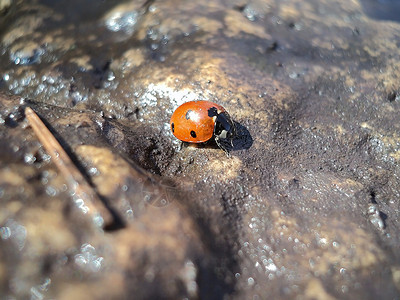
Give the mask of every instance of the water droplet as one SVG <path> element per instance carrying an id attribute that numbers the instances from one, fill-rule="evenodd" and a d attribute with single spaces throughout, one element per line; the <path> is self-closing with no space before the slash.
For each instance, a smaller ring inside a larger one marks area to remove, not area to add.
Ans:
<path id="1" fill-rule="evenodd" d="M 97 168 L 93 167 L 91 167 L 88 172 L 90 176 L 96 176 L 100 174 L 100 173 Z"/>
<path id="2" fill-rule="evenodd" d="M 108 71 L 107 78 L 108 81 L 113 81 L 116 77 L 114 73 L 115 72 L 110 71 L 109 73 Z"/>
<path id="3" fill-rule="evenodd" d="M 5 240 L 9 239 L 11 235 L 11 231 L 9 227 L 5 226 L 4 227 L 0 227 L 0 237 L 4 240 Z"/>
<path id="4" fill-rule="evenodd" d="M 319 244 L 317 245 L 324 247 L 322 246 L 326 246 L 328 242 L 326 238 L 321 238 L 319 239 L 318 239 L 317 243 Z"/>
<path id="5" fill-rule="evenodd" d="M 190 260 L 188 260 L 189 261 L 186 261 L 183 270 L 182 268 L 181 276 L 184 282 L 185 282 L 186 288 L 190 295 L 193 297 L 197 294 L 198 287 L 197 286 L 196 280 L 198 271 L 194 263 Z"/>
<path id="6" fill-rule="evenodd" d="M 253 278 L 251 277 L 249 277 L 247 281 L 249 283 L 247 284 L 251 286 L 254 285 L 255 282 Z"/>
<path id="7" fill-rule="evenodd" d="M 93 272 L 93 273 L 97 272 L 101 269 L 104 259 L 103 257 L 97 255 L 97 252 L 95 247 L 88 243 L 86 243 L 81 246 L 81 253 L 77 254 L 74 258 L 75 264 L 84 270 L 88 272 Z"/>
<path id="8" fill-rule="evenodd" d="M 382 219 L 380 215 L 380 211 L 378 209 L 376 205 L 371 203 L 368 207 L 368 211 L 367 211 L 370 222 L 380 231 L 383 231 L 385 227 L 384 221 Z"/>
<path id="9" fill-rule="evenodd" d="M 89 208 L 86 205 L 83 199 L 79 197 L 74 197 L 74 201 L 78 208 L 85 214 L 87 214 L 89 212 Z"/>
<path id="10" fill-rule="evenodd" d="M 4 227 L 0 227 L 0 237 L 4 240 L 11 240 L 14 245 L 21 251 L 24 247 L 26 239 L 27 233 L 26 228 L 18 223 L 12 219 L 10 219 L 6 222 Z"/>
<path id="11" fill-rule="evenodd" d="M 112 15 L 108 17 L 105 23 L 108 30 L 115 32 L 117 32 L 121 31 L 127 34 L 127 35 L 131 35 L 134 31 L 139 17 L 139 13 L 138 12 L 133 10 L 134 11 L 129 11 L 123 13 L 119 11 L 112 14 Z"/>
<path id="12" fill-rule="evenodd" d="M 315 264 L 315 262 L 311 257 L 309 260 L 309 264 L 311 268 L 314 268 Z"/>
<path id="13" fill-rule="evenodd" d="M 268 271 L 273 272 L 277 271 L 277 267 L 273 262 L 269 262 L 266 266 L 265 264 L 265 269 Z"/>
<path id="14" fill-rule="evenodd" d="M 56 196 L 58 192 L 57 189 L 52 186 L 47 186 L 46 189 L 46 194 L 52 197 Z"/>

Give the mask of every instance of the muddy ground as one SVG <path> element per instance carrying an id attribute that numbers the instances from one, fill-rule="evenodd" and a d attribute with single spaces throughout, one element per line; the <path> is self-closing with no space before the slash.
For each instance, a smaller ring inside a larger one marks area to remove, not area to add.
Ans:
<path id="1" fill-rule="evenodd" d="M 295 0 L 283 1 L 156 1 L 33 1 L 0 0 L 0 297 L 10 299 L 376 299 L 398 299 L 400 295 L 400 171 L 399 6 L 396 2 Z M 176 106 L 194 99 L 211 100 L 224 106 L 234 120 L 238 131 L 230 157 L 213 144 L 182 147 L 169 130 L 169 119 Z M 75 196 L 24 118 L 25 106 L 33 108 L 57 138 L 107 207 L 114 212 L 115 224 L 102 230 L 73 202 Z"/>

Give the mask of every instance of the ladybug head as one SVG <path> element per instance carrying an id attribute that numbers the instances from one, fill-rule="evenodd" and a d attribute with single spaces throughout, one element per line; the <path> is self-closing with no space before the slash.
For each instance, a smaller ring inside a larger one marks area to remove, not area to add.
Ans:
<path id="1" fill-rule="evenodd" d="M 216 118 L 214 130 L 214 135 L 215 141 L 220 148 L 227 152 L 228 150 L 233 148 L 233 140 L 235 137 L 236 133 L 236 129 L 234 124 L 231 118 L 227 112 L 220 112 L 222 113 L 218 113 Z"/>

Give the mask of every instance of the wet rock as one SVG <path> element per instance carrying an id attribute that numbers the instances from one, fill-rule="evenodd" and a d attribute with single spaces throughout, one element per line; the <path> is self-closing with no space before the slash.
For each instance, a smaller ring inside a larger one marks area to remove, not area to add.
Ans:
<path id="1" fill-rule="evenodd" d="M 1 1 L 6 21 L 0 21 L 0 89 L 8 94 L 0 96 L 0 201 L 5 209 L 0 212 L 0 294 L 11 297 L 120 298 L 135 293 L 138 298 L 176 298 L 367 299 L 393 299 L 399 297 L 399 165 L 398 35 L 399 25 L 394 14 L 396 3 L 382 3 L 374 10 L 372 1 L 224 1 L 183 3 L 170 1 L 137 1 L 133 4 L 111 1 L 94 4 L 90 1 L 65 1 L 63 10 L 48 1 L 33 1 L 29 4 Z M 49 127 L 102 199 L 121 221 L 122 226 L 98 233 L 75 208 L 63 179 L 24 121 L 23 107 L 32 106 Z M 230 159 L 213 144 L 181 147 L 169 130 L 169 119 L 174 109 L 184 102 L 197 99 L 210 100 L 221 104 L 228 110 L 239 130 Z"/>

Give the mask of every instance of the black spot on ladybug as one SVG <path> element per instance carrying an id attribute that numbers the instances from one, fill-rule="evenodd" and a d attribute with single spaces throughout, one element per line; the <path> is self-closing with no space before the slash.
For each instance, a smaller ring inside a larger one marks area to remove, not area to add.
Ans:
<path id="1" fill-rule="evenodd" d="M 185 116 L 188 121 L 190 119 L 190 115 L 192 112 L 192 110 L 188 110 Z"/>
<path id="2" fill-rule="evenodd" d="M 171 129 L 174 134 L 174 123 L 171 124 Z"/>
<path id="3" fill-rule="evenodd" d="M 208 109 L 208 115 L 209 117 L 213 117 L 218 115 L 218 112 L 216 107 L 212 107 Z"/>
<path id="4" fill-rule="evenodd" d="M 196 135 L 195 131 L 192 130 L 190 133 L 190 135 L 194 138 L 196 138 L 197 135 Z"/>

